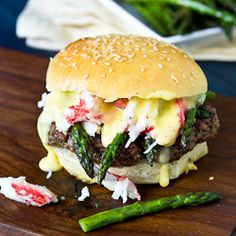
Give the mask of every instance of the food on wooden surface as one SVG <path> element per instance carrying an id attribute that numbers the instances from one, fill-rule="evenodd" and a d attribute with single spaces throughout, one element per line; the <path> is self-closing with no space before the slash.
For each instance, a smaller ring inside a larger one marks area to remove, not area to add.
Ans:
<path id="1" fill-rule="evenodd" d="M 185 53 L 174 46 L 156 39 L 138 36 L 110 35 L 92 38 L 81 39 L 72 43 L 58 53 L 50 62 L 47 73 L 46 84 L 48 95 L 44 94 L 38 105 L 44 108 L 38 120 L 38 132 L 44 146 L 48 150 L 48 155 L 40 161 L 39 166 L 44 171 L 56 171 L 64 167 L 68 172 L 84 182 L 104 184 L 110 174 L 120 177 L 116 179 L 116 186 L 122 186 L 122 194 L 117 194 L 124 199 L 130 194 L 125 194 L 124 187 L 142 183 L 158 183 L 164 187 L 168 186 L 170 180 L 179 177 L 182 173 L 197 169 L 194 163 L 208 152 L 206 140 L 216 134 L 219 127 L 219 121 L 214 107 L 210 104 L 209 99 L 215 96 L 207 91 L 207 81 L 204 74 L 198 65 Z M 129 195 L 140 200 L 138 193 Z M 114 191 L 118 192 L 119 187 L 113 187 Z"/>
<path id="2" fill-rule="evenodd" d="M 39 207 L 52 203 L 57 203 L 58 201 L 57 196 L 52 192 L 44 186 L 29 183 L 24 179 L 26 178 L 22 176 L 17 178 L 9 177 L 4 177 L 0 178 L 0 193 L 4 195 L 8 198 L 19 202 L 24 203 L 29 206 L 31 205 L 34 206 Z"/>
<path id="3" fill-rule="evenodd" d="M 136 202 L 130 205 L 125 206 L 120 208 L 113 209 L 105 211 L 80 219 L 78 222 L 81 228 L 84 232 L 88 232 L 98 228 L 100 228 L 113 223 L 121 222 L 127 219 L 132 218 L 143 215 L 159 212 L 168 209 L 173 209 L 185 206 L 195 206 L 219 200 L 221 197 L 218 193 L 210 192 L 194 192 L 192 193 L 183 194 L 172 196 L 166 197 L 154 200 L 146 201 L 147 202 L 142 201 Z"/>

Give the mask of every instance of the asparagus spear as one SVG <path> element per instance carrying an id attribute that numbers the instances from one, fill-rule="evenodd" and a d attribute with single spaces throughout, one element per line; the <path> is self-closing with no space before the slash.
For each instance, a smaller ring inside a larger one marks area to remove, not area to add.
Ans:
<path id="1" fill-rule="evenodd" d="M 93 164 L 92 154 L 89 143 L 89 138 L 85 130 L 77 123 L 73 125 L 72 130 L 72 139 L 74 143 L 75 147 L 75 152 L 80 162 L 80 163 L 89 177 L 93 178 L 94 177 L 94 173 Z"/>
<path id="2" fill-rule="evenodd" d="M 209 100 L 210 101 L 215 99 L 216 97 L 216 96 L 215 92 L 211 91 L 207 91 L 206 96 L 206 100 Z"/>
<path id="3" fill-rule="evenodd" d="M 198 107 L 198 108 L 196 112 L 196 118 L 204 119 L 212 117 L 213 114 L 209 111 L 207 110 L 202 106 Z"/>
<path id="4" fill-rule="evenodd" d="M 221 199 L 221 197 L 218 193 L 210 192 L 194 192 L 192 193 L 182 194 L 174 196 L 166 197 L 154 200 L 144 202 L 144 201 L 135 202 L 134 204 L 128 205 L 120 208 L 116 208 L 111 210 L 104 211 L 88 217 L 80 219 L 78 222 L 83 231 L 86 232 L 105 226 L 112 223 L 121 222 L 129 218 L 147 214 L 159 212 L 166 209 L 172 209 L 184 206 L 195 206 L 215 201 Z"/>
<path id="5" fill-rule="evenodd" d="M 114 139 L 113 139 L 112 143 L 108 145 L 104 152 L 102 156 L 100 167 L 98 173 L 98 182 L 100 185 L 105 176 L 108 168 L 109 168 L 112 163 L 114 159 L 118 149 L 121 144 L 125 141 L 127 137 L 127 133 L 118 133 Z"/>
<path id="6" fill-rule="evenodd" d="M 152 148 L 149 152 L 144 155 L 146 155 L 146 159 L 150 166 L 153 166 L 153 164 L 156 158 L 157 154 L 157 152 L 155 148 Z M 144 138 L 144 149 L 147 150 L 151 144 L 153 144 L 155 140 L 153 140 L 150 136 L 146 135 Z"/>
<path id="7" fill-rule="evenodd" d="M 197 108 L 193 108 L 189 110 L 187 116 L 185 117 L 185 121 L 184 125 L 181 130 L 180 135 L 181 133 L 181 143 L 183 147 L 186 147 L 188 142 L 189 142 L 189 138 L 191 133 L 191 131 L 196 121 L 196 117 L 195 119 Z"/>
<path id="8" fill-rule="evenodd" d="M 204 15 L 208 15 L 222 20 L 223 22 L 234 23 L 235 23 L 235 17 L 231 14 L 227 12 L 218 10 L 211 7 L 198 1 L 194 0 L 157 0 L 159 1 L 153 0 L 138 0 L 139 3 L 145 2 L 146 3 L 161 3 L 173 5 L 175 6 L 186 7 L 188 8 Z M 127 1 L 131 3 L 133 2 L 137 2 L 137 0 L 129 0 Z"/>

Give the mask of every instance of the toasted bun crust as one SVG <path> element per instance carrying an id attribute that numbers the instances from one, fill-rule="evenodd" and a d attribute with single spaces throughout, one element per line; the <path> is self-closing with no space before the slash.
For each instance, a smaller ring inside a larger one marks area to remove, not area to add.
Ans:
<path id="1" fill-rule="evenodd" d="M 115 174 L 128 177 L 132 181 L 137 184 L 150 184 L 159 183 L 160 177 L 160 172 L 161 164 L 155 163 L 152 167 L 144 161 L 145 162 L 140 162 L 136 165 L 128 167 L 118 168 L 109 168 L 108 172 Z M 192 163 L 198 160 L 202 157 L 207 154 L 208 150 L 206 141 L 202 143 L 197 144 L 192 151 L 189 152 L 182 156 L 179 160 L 168 163 L 169 180 L 177 178 L 182 174 L 191 170 L 191 163 Z M 82 181 L 91 184 L 97 181 L 88 177 L 84 170 L 81 166 L 79 161 L 75 154 L 66 149 L 58 148 L 53 148 L 57 155 L 60 163 L 70 174 L 76 176 L 76 178 Z"/>
<path id="2" fill-rule="evenodd" d="M 200 68 L 189 56 L 179 49 L 174 46 L 152 38 L 137 36 L 109 35 L 92 38 L 87 38 L 78 40 L 70 44 L 56 55 L 50 62 L 47 74 L 47 91 L 57 90 L 68 91 L 82 91 L 86 90 L 108 101 L 113 101 L 119 98 L 128 98 L 135 96 L 142 98 L 161 98 L 168 100 L 175 98 L 195 95 L 207 92 L 207 81 L 204 74 Z"/>

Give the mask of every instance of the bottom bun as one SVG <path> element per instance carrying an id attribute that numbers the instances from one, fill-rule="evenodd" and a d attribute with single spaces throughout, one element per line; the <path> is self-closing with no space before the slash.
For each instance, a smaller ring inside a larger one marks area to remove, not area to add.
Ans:
<path id="1" fill-rule="evenodd" d="M 178 178 L 181 174 L 186 173 L 190 170 L 197 169 L 197 168 L 193 163 L 208 153 L 207 143 L 203 142 L 196 145 L 192 150 L 185 154 L 178 160 L 171 162 L 167 164 L 154 163 L 152 168 L 145 160 L 141 161 L 136 165 L 118 168 L 116 167 L 112 167 L 107 170 L 111 173 L 127 177 L 132 181 L 137 184 L 150 184 L 159 183 L 162 185 L 166 185 L 159 182 L 163 182 L 163 177 L 161 173 L 165 173 L 165 179 L 168 179 L 167 182 L 172 179 Z M 78 179 L 84 182 L 91 184 L 96 182 L 95 178 L 93 179 L 89 178 L 84 170 L 75 154 L 70 151 L 66 149 L 59 148 L 53 147 L 54 150 L 58 157 L 60 163 L 70 174 L 74 176 Z M 165 166 L 164 172 L 162 167 Z"/>

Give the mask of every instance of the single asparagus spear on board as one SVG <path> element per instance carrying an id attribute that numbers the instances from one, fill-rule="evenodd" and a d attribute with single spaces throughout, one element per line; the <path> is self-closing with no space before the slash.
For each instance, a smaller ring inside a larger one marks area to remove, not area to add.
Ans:
<path id="1" fill-rule="evenodd" d="M 166 197 L 154 200 L 144 202 L 142 201 L 135 202 L 134 204 L 128 205 L 120 208 L 116 208 L 111 210 L 104 211 L 79 220 L 78 222 L 83 231 L 86 232 L 105 226 L 112 223 L 121 222 L 129 218 L 142 215 L 159 212 L 166 209 L 176 208 L 184 206 L 195 206 L 215 201 L 221 199 L 221 197 L 218 193 L 210 192 L 194 192 L 192 193 L 182 194 L 174 196 Z"/>

